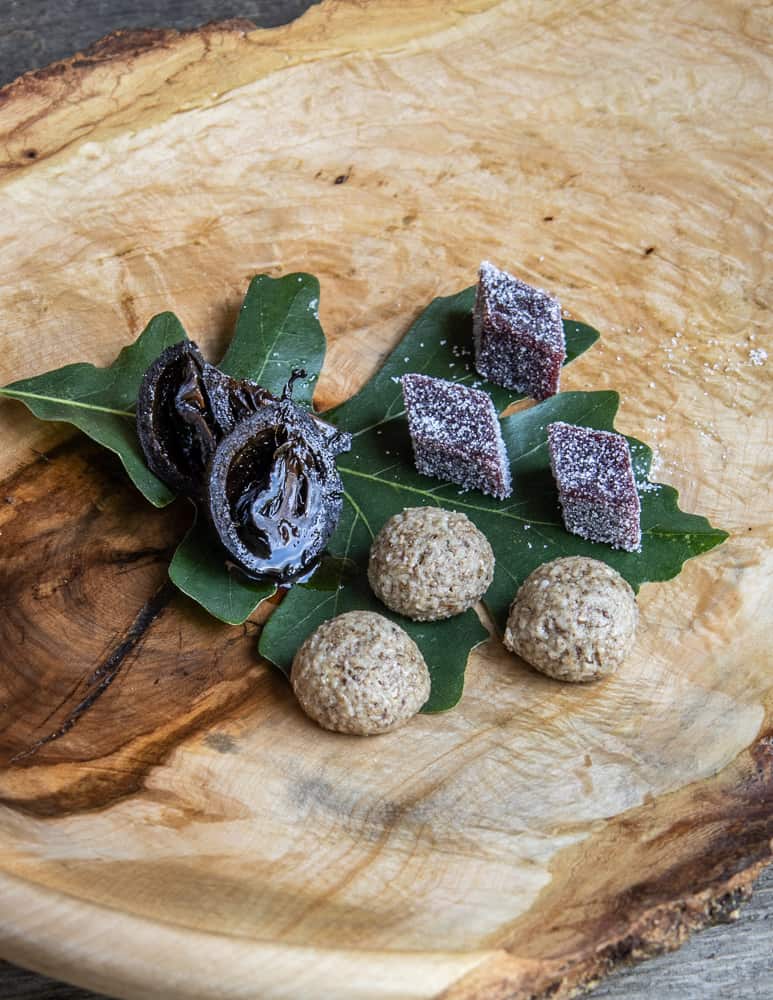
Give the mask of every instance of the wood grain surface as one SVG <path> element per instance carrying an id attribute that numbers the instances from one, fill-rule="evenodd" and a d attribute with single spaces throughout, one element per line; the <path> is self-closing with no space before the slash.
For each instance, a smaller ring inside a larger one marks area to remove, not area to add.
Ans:
<path id="1" fill-rule="evenodd" d="M 761 353 L 766 304 L 764 110 L 770 92 L 760 12 L 706 2 L 671 18 L 631 6 L 465 2 L 460 4 L 326 4 L 269 36 L 235 23 L 188 34 L 126 34 L 107 40 L 90 55 L 10 86 L 0 107 L 4 212 L 2 314 L 14 318 L 4 337 L 0 382 L 84 357 L 105 364 L 154 312 L 171 307 L 214 357 L 224 346 L 248 275 L 310 269 L 322 279 L 321 318 L 333 345 L 317 401 L 327 406 L 358 386 L 427 300 L 471 283 L 477 261 L 487 255 L 554 289 L 572 313 L 602 329 L 603 343 L 567 373 L 566 388 L 619 387 L 625 394 L 620 428 L 656 443 L 657 475 L 680 488 L 686 509 L 700 509 L 732 532 L 731 540 L 672 583 L 642 590 L 643 633 L 635 655 L 617 679 L 592 689 L 568 690 L 524 670 L 493 641 L 472 658 L 461 707 L 372 742 L 323 735 L 300 715 L 287 689 L 254 655 L 260 616 L 240 630 L 208 621 L 165 584 L 165 556 L 185 526 L 186 510 L 149 511 L 131 492 L 114 462 L 62 429 L 36 423 L 15 403 L 0 406 L 2 628 L 2 831 L 0 940 L 6 956 L 109 993 L 131 996 L 419 997 L 563 996 L 623 961 L 679 945 L 692 929 L 734 913 L 770 852 L 772 774 L 766 588 L 769 583 L 769 370 Z M 94 948 L 97 927 L 112 946 Z"/>
<path id="2" fill-rule="evenodd" d="M 694 936 L 678 950 L 614 972 L 592 991 L 593 1000 L 729 1000 L 769 1000 L 773 994 L 773 974 L 771 968 L 771 942 L 773 938 L 773 868 L 767 867 L 755 886 L 752 898 L 732 923 L 715 925 Z M 96 1000 L 104 996 L 56 981 L 19 967 L 0 961 L 0 999 L 5 1000 Z"/>

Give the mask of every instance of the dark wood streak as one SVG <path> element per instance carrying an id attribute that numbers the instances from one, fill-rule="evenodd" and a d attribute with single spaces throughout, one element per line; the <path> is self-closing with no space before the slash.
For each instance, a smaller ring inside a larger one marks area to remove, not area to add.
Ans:
<path id="1" fill-rule="evenodd" d="M 103 808 L 140 790 L 149 771 L 167 757 L 178 743 L 200 727 L 223 718 L 270 686 L 283 686 L 261 663 L 256 654 L 257 623 L 235 628 L 218 623 L 177 592 L 167 580 L 167 561 L 188 523 L 189 509 L 181 504 L 162 510 L 151 509 L 133 490 L 115 459 L 78 435 L 39 458 L 2 485 L 2 492 L 15 502 L 0 505 L 0 756 L 0 802 L 26 813 L 47 817 Z"/>
<path id="2" fill-rule="evenodd" d="M 10 760 L 11 764 L 33 755 L 43 746 L 66 735 L 115 680 L 128 653 L 135 648 L 151 625 L 169 603 L 176 591 L 172 583 L 166 583 L 143 605 L 134 621 L 129 628 L 124 638 L 105 660 L 94 671 L 87 683 L 89 690 L 85 697 L 71 710 L 57 729 L 38 740 L 30 747 L 15 754 Z"/>
<path id="3" fill-rule="evenodd" d="M 611 822 L 599 839 L 568 850 L 543 894 L 538 923 L 529 912 L 510 926 L 512 941 L 530 940 L 530 958 L 536 962 L 530 1000 L 563 1000 L 590 986 L 622 964 L 636 963 L 679 948 L 690 935 L 712 925 L 737 919 L 740 906 L 751 896 L 754 881 L 773 855 L 773 732 L 766 732 L 726 770 L 710 781 L 688 787 L 630 811 Z M 498 985 L 501 991 L 480 996 L 521 996 L 524 985 L 519 967 L 513 973 L 504 960 Z M 444 993 L 441 1000 L 461 1000 L 475 975 Z M 614 866 L 608 863 L 613 852 L 617 856 Z"/>

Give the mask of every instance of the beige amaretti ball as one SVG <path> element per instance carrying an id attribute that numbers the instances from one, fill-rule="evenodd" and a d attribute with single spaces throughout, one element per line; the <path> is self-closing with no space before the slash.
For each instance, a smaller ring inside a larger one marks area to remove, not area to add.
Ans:
<path id="1" fill-rule="evenodd" d="M 545 564 L 533 571 L 520 588 L 511 606 L 503 643 L 538 670 L 556 679 L 575 682 L 591 681 L 612 674 L 628 656 L 635 642 L 638 611 L 633 590 L 620 574 L 603 562 L 585 557 L 565 557 Z"/>
<path id="2" fill-rule="evenodd" d="M 430 674 L 417 646 L 404 630 L 383 616 L 372 612 L 355 611 L 340 615 L 320 625 L 305 641 L 297 652 L 292 665 L 291 683 L 303 710 L 323 728 L 338 732 L 359 735 L 373 735 L 386 732 L 404 723 L 420 710 L 430 696 Z"/>
<path id="3" fill-rule="evenodd" d="M 427 621 L 447 618 L 461 613 L 474 606 L 492 583 L 495 559 L 489 541 L 464 514 L 434 507 L 406 508 L 386 521 L 372 544 L 367 577 L 376 596 L 392 610 L 414 620 Z"/>

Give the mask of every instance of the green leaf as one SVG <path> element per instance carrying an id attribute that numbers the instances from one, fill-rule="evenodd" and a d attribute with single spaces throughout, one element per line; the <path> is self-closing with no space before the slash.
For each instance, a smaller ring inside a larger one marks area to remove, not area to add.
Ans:
<path id="1" fill-rule="evenodd" d="M 241 624 L 262 601 L 273 596 L 277 588 L 272 584 L 252 583 L 235 573 L 229 573 L 226 568 L 223 551 L 218 540 L 205 525 L 194 522 L 176 551 L 169 568 L 169 576 L 177 588 L 203 606 L 213 616 L 228 624 Z"/>
<path id="2" fill-rule="evenodd" d="M 219 367 L 233 377 L 250 379 L 279 396 L 293 368 L 304 367 L 308 376 L 294 384 L 293 399 L 310 406 L 315 384 L 324 360 L 326 341 L 318 319 L 319 283 L 313 275 L 296 273 L 277 279 L 262 274 L 252 279 L 241 308 L 233 340 Z M 275 593 L 275 586 L 263 586 L 240 580 L 227 569 L 220 545 L 210 534 L 206 524 L 195 523 L 176 551 L 168 572 L 175 585 L 220 620 L 238 625 L 255 611 L 260 603 Z"/>
<path id="3" fill-rule="evenodd" d="M 514 396 L 485 383 L 465 367 L 471 342 L 470 310 L 474 293 L 469 289 L 455 296 L 434 301 L 386 361 L 382 369 L 357 395 L 325 416 L 354 435 L 353 451 L 340 457 L 338 465 L 345 487 L 346 510 L 329 547 L 333 555 L 347 559 L 360 569 L 354 579 L 344 580 L 336 592 L 314 589 L 314 584 L 294 588 L 271 617 L 261 636 L 260 653 L 288 673 L 296 648 L 320 622 L 344 610 L 369 609 L 386 612 L 369 591 L 365 576 L 371 539 L 389 517 L 407 507 L 433 505 L 463 512 L 484 532 L 496 554 L 495 578 L 484 600 L 494 620 L 502 627 L 515 592 L 532 569 L 562 555 L 585 554 L 611 564 L 636 588 L 644 581 L 668 579 L 678 574 L 684 560 L 718 545 L 726 536 L 701 517 L 679 511 L 674 489 L 647 481 L 652 452 L 638 441 L 630 439 L 642 505 L 643 546 L 639 553 L 627 553 L 581 539 L 564 530 L 548 457 L 546 425 L 557 420 L 611 430 L 618 405 L 616 392 L 565 392 L 501 420 L 514 478 L 514 495 L 503 502 L 419 475 L 415 470 L 398 378 L 409 370 L 481 385 L 489 391 L 499 409 L 507 406 Z M 451 709 L 461 695 L 464 666 L 470 649 L 482 640 L 483 630 L 470 613 L 446 622 L 421 624 L 390 615 L 414 637 L 430 667 L 434 687 L 426 710 Z M 581 324 L 566 323 L 568 358 L 576 357 L 596 339 L 597 333 Z"/>
<path id="4" fill-rule="evenodd" d="M 339 467 L 349 499 L 360 507 L 375 533 L 388 517 L 406 507 L 430 504 L 464 512 L 489 539 L 496 556 L 495 578 L 484 600 L 493 617 L 502 627 L 516 590 L 532 570 L 543 563 L 565 555 L 587 555 L 613 565 L 636 589 L 645 581 L 670 579 L 678 574 L 685 560 L 718 545 L 727 535 L 711 526 L 705 518 L 679 511 L 675 489 L 647 481 L 652 451 L 634 439 L 630 439 L 642 509 L 642 551 L 625 552 L 569 534 L 563 526 L 555 484 L 550 468 L 547 444 L 547 425 L 557 420 L 612 431 L 619 401 L 615 392 L 566 392 L 502 420 L 502 431 L 510 459 L 514 485 L 513 495 L 505 502 L 418 475 L 414 468 L 406 420 L 390 422 L 357 438 L 353 456 L 342 456 Z"/>
<path id="5" fill-rule="evenodd" d="M 326 414 L 326 419 L 354 433 L 353 451 L 341 457 L 338 464 L 346 487 L 346 509 L 328 550 L 355 565 L 359 572 L 332 594 L 317 587 L 315 577 L 309 585 L 293 588 L 264 628 L 259 648 L 262 654 L 289 675 L 293 655 L 306 636 L 323 621 L 347 610 L 375 610 L 390 617 L 404 627 L 421 649 L 432 675 L 432 693 L 424 711 L 440 711 L 452 707 L 461 697 L 465 667 L 470 650 L 488 635 L 472 611 L 442 622 L 417 623 L 393 614 L 374 598 L 367 584 L 366 570 L 371 539 L 388 517 L 406 507 L 434 501 L 432 497 L 441 492 L 459 500 L 459 489 L 419 477 L 413 468 L 412 451 L 403 409 L 399 378 L 407 372 L 420 372 L 487 389 L 500 410 L 523 396 L 484 381 L 472 367 L 472 308 L 475 292 L 474 287 L 452 296 L 436 299 L 416 321 L 373 378 L 353 398 Z M 565 323 L 568 362 L 574 359 L 598 339 L 597 331 L 580 323 Z M 412 480 L 421 494 L 395 489 L 402 475 Z M 442 506 L 454 507 L 452 500 Z M 498 501 L 487 501 L 496 508 Z"/>
<path id="6" fill-rule="evenodd" d="M 147 368 L 166 347 L 188 338 L 176 315 L 168 312 L 154 317 L 134 344 L 125 347 L 110 368 L 99 368 L 87 363 L 77 363 L 28 379 L 20 380 L 0 389 L 0 395 L 21 400 L 39 419 L 70 423 L 116 454 L 133 482 L 148 500 L 159 508 L 174 500 L 174 494 L 147 468 L 136 432 L 134 410 L 140 383 Z"/>
<path id="7" fill-rule="evenodd" d="M 233 340 L 219 367 L 233 377 L 251 379 L 276 395 L 280 395 L 293 368 L 306 369 L 308 378 L 295 382 L 293 397 L 296 402 L 310 406 L 316 382 L 324 361 L 326 340 L 318 319 L 320 289 L 318 280 L 310 274 L 294 273 L 275 279 L 267 275 L 258 275 L 252 279 L 240 311 Z"/>

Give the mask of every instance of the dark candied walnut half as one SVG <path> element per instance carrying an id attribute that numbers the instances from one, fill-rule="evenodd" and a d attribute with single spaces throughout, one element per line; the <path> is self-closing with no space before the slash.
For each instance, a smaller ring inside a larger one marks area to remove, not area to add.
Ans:
<path id="1" fill-rule="evenodd" d="M 300 413 L 307 414 L 313 423 L 325 447 L 335 456 L 351 450 L 352 434 L 340 430 L 314 413 L 302 410 L 295 404 Z M 299 380 L 306 378 L 307 372 L 303 369 L 298 368 L 292 370 L 289 378 L 283 389 L 281 400 L 285 401 L 291 399 L 294 383 Z M 255 390 L 266 393 L 258 384 L 246 380 L 236 383 L 241 393 L 252 394 Z M 277 398 L 271 396 L 272 401 Z"/>
<path id="2" fill-rule="evenodd" d="M 352 440 L 352 436 L 349 432 L 341 431 L 333 425 L 323 420 L 318 415 L 310 414 L 311 417 L 326 447 L 331 453 L 334 456 L 347 452 L 351 449 Z"/>
<path id="3" fill-rule="evenodd" d="M 257 411 L 263 405 L 268 402 L 277 402 L 277 397 L 257 384 L 248 380 L 238 380 L 226 375 L 221 374 L 227 389 L 229 406 L 229 421 L 228 426 L 224 428 L 224 433 L 230 433 L 239 422 Z"/>
<path id="4" fill-rule="evenodd" d="M 200 493 L 206 467 L 222 437 L 233 428 L 233 421 L 229 390 L 229 379 L 205 361 L 195 342 L 183 341 L 166 349 L 147 370 L 140 387 L 137 406 L 137 431 L 150 470 L 177 493 L 195 497 Z"/>
<path id="5" fill-rule="evenodd" d="M 182 341 L 165 350 L 146 372 L 140 387 L 137 409 L 137 430 L 149 468 L 177 493 L 199 499 L 205 492 L 206 468 L 220 442 L 242 421 L 260 410 L 265 404 L 279 402 L 272 393 L 251 381 L 234 379 L 206 362 L 194 342 Z M 326 447 L 335 455 L 348 450 L 352 438 L 314 415 L 309 415 Z M 304 374 L 300 370 L 292 374 L 284 394 L 288 396 L 294 380 Z"/>
<path id="6" fill-rule="evenodd" d="M 286 398 L 263 406 L 253 415 L 241 421 L 217 448 L 209 470 L 207 503 L 209 516 L 222 544 L 236 565 L 250 578 L 289 583 L 310 571 L 319 559 L 338 522 L 341 512 L 343 487 L 334 462 L 335 451 L 313 417 Z"/>

